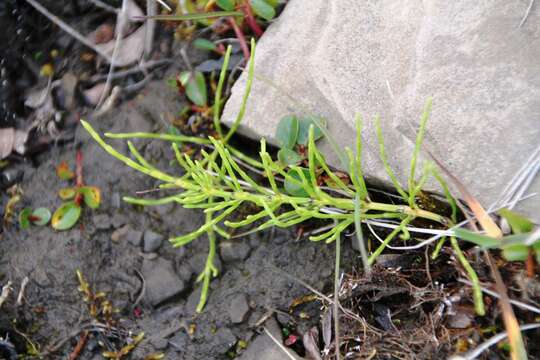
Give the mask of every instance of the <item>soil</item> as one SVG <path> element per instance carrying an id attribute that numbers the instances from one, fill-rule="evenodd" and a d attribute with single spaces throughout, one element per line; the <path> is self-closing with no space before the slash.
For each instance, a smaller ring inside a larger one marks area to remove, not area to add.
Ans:
<path id="1" fill-rule="evenodd" d="M 196 230 L 203 222 L 202 212 L 171 205 L 142 208 L 122 202 L 122 197 L 155 188 L 157 183 L 148 177 L 125 166 L 105 153 L 80 126 L 70 129 L 69 141 L 49 147 L 30 158 L 20 158 L 4 170 L 23 174 L 19 183 L 23 196 L 18 206 L 57 208 L 61 202 L 56 192 L 68 184 L 56 176 L 56 167 L 64 160 L 74 169 L 76 150 L 82 151 L 84 182 L 102 190 L 102 204 L 95 210 L 85 208 L 78 224 L 71 230 L 58 232 L 49 227 L 35 227 L 22 231 L 15 222 L 4 226 L 0 242 L 0 285 L 12 281 L 13 293 L 3 305 L 0 317 L 0 359 L 18 354 L 25 358 L 37 358 L 36 352 L 46 359 L 65 359 L 76 353 L 79 359 L 101 359 L 104 350 L 119 350 L 127 339 L 144 332 L 144 339 L 124 358 L 143 359 L 162 352 L 165 359 L 282 359 L 286 356 L 263 331 L 261 325 L 280 342 L 284 341 L 296 358 L 310 358 L 310 345 L 315 344 L 333 355 L 333 343 L 328 341 L 329 303 L 316 296 L 302 282 L 327 295 L 333 293 L 334 244 L 315 243 L 297 235 L 298 229 L 277 229 L 219 243 L 219 260 L 220 275 L 212 281 L 207 305 L 201 314 L 194 312 L 201 292 L 196 279 L 204 266 L 208 249 L 207 239 L 201 238 L 181 248 L 173 248 L 166 238 Z M 426 263 L 424 251 L 382 255 L 370 279 L 355 271 L 360 267 L 359 253 L 352 248 L 352 237 L 346 237 L 342 249 L 342 305 L 358 316 L 342 315 L 342 347 L 356 359 L 442 359 L 455 352 L 467 350 L 480 342 L 502 329 L 495 303 L 486 297 L 490 317 L 474 317 L 469 289 L 456 282 L 463 272 L 445 248 L 437 261 Z M 186 103 L 163 80 L 179 71 L 171 67 L 133 97 L 98 119 L 88 119 L 99 132 L 167 132 L 167 114 L 176 114 Z M 114 308 L 114 331 L 99 330 L 80 289 L 77 271 L 82 273 L 94 292 L 102 291 Z M 174 156 L 168 143 L 141 139 L 133 141 L 138 150 L 158 168 L 174 171 Z M 21 305 L 15 302 L 24 278 L 29 279 Z M 494 350 L 485 358 L 502 360 L 507 354 L 504 349 Z M 533 343 L 534 331 L 525 335 L 533 354 L 540 350 Z M 127 147 L 124 142 L 110 140 L 111 144 L 126 154 Z M 484 279 L 488 271 L 481 262 L 476 262 L 477 270 Z M 517 311 L 520 318 L 532 321 L 530 313 Z M 254 145 L 242 139 L 236 139 L 247 150 Z M 2 191 L 2 209 L 10 196 Z M 90 332 L 84 343 L 81 339 L 86 329 Z M 480 329 L 492 329 L 484 337 Z M 164 195 L 162 190 L 148 195 Z"/>

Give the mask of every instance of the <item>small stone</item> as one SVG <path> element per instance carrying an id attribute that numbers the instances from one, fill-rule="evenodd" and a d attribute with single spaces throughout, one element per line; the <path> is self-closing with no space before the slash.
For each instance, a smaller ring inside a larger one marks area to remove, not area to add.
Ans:
<path id="1" fill-rule="evenodd" d="M 192 269 L 194 274 L 200 274 L 204 269 L 206 264 L 207 258 L 207 254 L 201 253 L 192 257 L 189 261 L 189 263 Z M 221 271 L 222 265 L 220 260 L 218 257 L 214 257 L 214 264 L 218 270 L 219 271 Z"/>
<path id="2" fill-rule="evenodd" d="M 138 230 L 132 229 L 130 228 L 126 236 L 127 241 L 134 246 L 138 247 L 141 246 L 143 237 L 143 232 Z"/>
<path id="3" fill-rule="evenodd" d="M 200 300 L 201 293 L 202 291 L 200 287 L 199 287 L 193 291 L 189 296 L 187 300 L 185 309 L 187 315 L 192 315 L 196 313 L 196 309 Z"/>
<path id="4" fill-rule="evenodd" d="M 93 222 L 97 230 L 106 230 L 110 228 L 111 227 L 111 223 L 110 216 L 107 214 L 98 214 L 93 217 Z"/>
<path id="5" fill-rule="evenodd" d="M 449 328 L 458 329 L 464 329 L 470 327 L 472 324 L 473 319 L 473 315 L 465 311 L 458 311 L 456 314 L 449 316 L 447 320 L 447 325 Z"/>
<path id="6" fill-rule="evenodd" d="M 232 323 L 237 324 L 241 323 L 246 320 L 248 314 L 250 309 L 246 296 L 243 294 L 239 294 L 234 296 L 230 302 L 228 312 Z"/>
<path id="7" fill-rule="evenodd" d="M 115 242 L 116 243 L 121 241 L 119 240 L 123 240 L 126 237 L 130 230 L 130 229 L 129 225 L 127 225 L 115 230 L 111 235 L 111 241 Z"/>
<path id="8" fill-rule="evenodd" d="M 150 260 L 145 259 L 143 262 L 142 271 L 141 271 L 146 282 L 146 289 L 145 298 L 151 305 L 156 306 L 185 290 L 185 284 L 175 273 L 172 262 L 161 258 Z"/>
<path id="9" fill-rule="evenodd" d="M 174 209 L 174 203 L 170 203 L 161 205 L 153 207 L 152 206 L 152 210 L 156 212 L 158 215 L 162 216 L 166 216 L 171 213 Z"/>
<path id="10" fill-rule="evenodd" d="M 126 215 L 116 212 L 115 212 L 111 220 L 112 226 L 115 228 L 119 228 L 124 225 L 128 223 L 128 219 Z"/>
<path id="11" fill-rule="evenodd" d="M 111 206 L 114 208 L 120 208 L 121 206 L 121 198 L 119 193 L 118 192 L 114 192 L 111 197 Z"/>
<path id="12" fill-rule="evenodd" d="M 189 336 L 186 333 L 182 332 L 178 332 L 177 334 L 170 339 L 169 340 L 169 344 L 170 344 L 172 348 L 174 348 L 176 352 L 180 352 L 185 350 L 185 348 L 187 345 L 189 340 Z"/>
<path id="13" fill-rule="evenodd" d="M 220 243 L 220 251 L 221 257 L 224 262 L 241 261 L 246 259 L 249 255 L 250 251 L 250 247 L 247 243 L 243 242 L 233 241 L 225 241 Z"/>
<path id="14" fill-rule="evenodd" d="M 144 233 L 144 252 L 154 252 L 160 247 L 162 243 L 165 238 L 164 236 L 160 234 L 150 230 L 146 230 Z"/>
<path id="15" fill-rule="evenodd" d="M 193 273 L 191 266 L 188 264 L 182 263 L 178 268 L 178 274 L 180 278 L 184 281 L 189 282 Z"/>
<path id="16" fill-rule="evenodd" d="M 157 350 L 163 350 L 167 348 L 168 344 L 168 340 L 164 338 L 161 338 L 157 339 L 152 339 L 150 342 L 153 347 Z"/>
<path id="17" fill-rule="evenodd" d="M 221 327 L 214 335 L 212 339 L 213 347 L 213 352 L 222 354 L 226 352 L 237 340 L 235 336 L 230 329 L 225 327 Z"/>

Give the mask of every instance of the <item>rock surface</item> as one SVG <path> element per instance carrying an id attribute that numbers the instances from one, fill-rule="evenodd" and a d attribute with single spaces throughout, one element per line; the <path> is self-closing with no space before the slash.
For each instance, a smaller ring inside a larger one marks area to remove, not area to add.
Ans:
<path id="1" fill-rule="evenodd" d="M 522 27 L 518 27 L 529 2 L 511 2 L 500 0 L 481 2 L 429 0 L 425 1 L 337 1 L 313 0 L 308 7 L 302 0 L 290 0 L 280 18 L 273 23 L 259 42 L 255 64 L 256 74 L 260 75 L 255 80 L 241 129 L 245 134 L 272 139 L 277 123 L 282 116 L 292 113 L 322 115 L 328 120 L 329 130 L 340 145 L 354 147 L 354 117 L 357 112 L 363 116 L 363 162 L 365 173 L 369 179 L 378 181 L 387 179 L 379 157 L 374 125 L 375 115 L 380 115 L 389 161 L 402 183 L 406 185 L 410 158 L 414 143 L 414 134 L 427 99 L 433 96 L 433 107 L 428 126 L 427 144 L 435 154 L 487 207 L 497 200 L 503 189 L 538 145 L 540 131 L 540 7 L 534 7 Z M 229 123 L 236 117 L 245 86 L 246 74 L 234 85 L 232 95 L 226 106 L 223 119 Z M 533 198 L 519 204 L 530 216 L 540 219 L 540 202 Z M 329 144 L 321 145 L 332 165 L 343 167 Z M 537 176 L 529 192 L 540 191 L 540 180 Z M 439 190 L 432 182 L 429 188 Z"/>
<path id="2" fill-rule="evenodd" d="M 170 261 L 159 258 L 154 260 L 144 260 L 142 268 L 142 273 L 146 282 L 146 289 L 145 298 L 151 305 L 156 306 L 176 295 L 182 292 L 185 288 L 184 282 L 178 278 Z"/>

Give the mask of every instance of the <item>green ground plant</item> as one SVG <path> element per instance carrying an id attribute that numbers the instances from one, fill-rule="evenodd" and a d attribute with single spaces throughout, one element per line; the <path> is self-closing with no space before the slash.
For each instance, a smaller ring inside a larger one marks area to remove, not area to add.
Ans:
<path id="1" fill-rule="evenodd" d="M 395 239 L 409 240 L 411 236 L 407 226 L 418 220 L 428 221 L 434 228 L 445 229 L 452 228 L 457 221 L 457 206 L 441 176 L 431 162 L 425 162 L 419 177 L 417 173 L 418 159 L 425 130 L 431 107 L 431 101 L 427 102 L 420 124 L 415 147 L 411 159 L 411 169 L 407 188 L 402 188 L 388 163 L 379 119 L 376 120 L 381 159 L 397 193 L 403 198 L 400 204 L 377 202 L 371 199 L 362 172 L 362 125 L 359 116 L 356 121 L 357 134 L 355 151 L 346 148 L 348 184 L 332 170 L 315 144 L 316 138 L 320 137 L 319 130 L 327 137 L 324 124 L 314 118 L 307 132 L 305 157 L 290 161 L 275 161 L 268 151 L 265 139 L 261 139 L 258 159 L 249 157 L 229 144 L 231 137 L 236 131 L 244 115 L 254 76 L 253 59 L 256 45 L 252 42 L 246 89 L 241 108 L 234 122 L 226 133 L 222 127 L 219 116 L 223 102 L 221 97 L 227 66 L 221 72 L 214 102 L 214 125 L 218 136 L 205 138 L 179 135 L 146 133 L 104 134 L 109 138 L 119 139 L 142 138 L 169 141 L 184 175 L 172 175 L 155 167 L 144 159 L 132 143 L 127 141 L 132 157 L 122 154 L 112 147 L 86 121 L 81 121 L 86 130 L 109 154 L 135 169 L 162 182 L 161 188 L 180 190 L 177 194 L 154 200 L 128 197 L 124 198 L 125 202 L 146 206 L 159 205 L 174 202 L 188 208 L 202 209 L 205 214 L 205 222 L 197 231 L 169 239 L 174 247 L 186 245 L 205 234 L 209 242 L 209 251 L 205 267 L 197 279 L 202 285 L 202 294 L 196 311 L 202 311 L 206 302 L 211 279 L 219 275 L 215 264 L 217 235 L 229 239 L 229 230 L 246 227 L 249 232 L 261 231 L 275 226 L 285 228 L 313 219 L 329 222 L 332 226 L 322 233 L 314 234 L 309 237 L 310 241 L 339 242 L 341 234 L 351 226 L 356 226 L 366 272 L 387 246 Z M 446 216 L 423 209 L 416 201 L 422 188 L 431 176 L 440 183 L 452 210 L 451 215 Z M 374 219 L 398 223 L 376 249 L 368 256 L 360 229 L 360 222 Z M 484 314 L 481 292 L 476 274 L 461 251 L 456 238 L 451 236 L 451 244 L 457 257 L 469 275 L 474 286 L 474 296 L 477 313 Z M 258 206 L 259 211 L 236 221 L 229 218 L 244 202 Z M 179 144 L 202 144 L 201 159 L 195 160 L 182 153 Z M 289 149 L 298 139 L 283 138 L 284 148 Z M 266 185 L 254 179 L 253 172 L 264 174 Z M 439 251 L 446 238 L 441 238 L 434 251 Z M 329 179 L 325 186 L 320 185 L 321 175 Z M 227 64 L 231 51 L 229 46 L 225 58 Z M 300 166 L 297 160 L 303 160 Z"/>

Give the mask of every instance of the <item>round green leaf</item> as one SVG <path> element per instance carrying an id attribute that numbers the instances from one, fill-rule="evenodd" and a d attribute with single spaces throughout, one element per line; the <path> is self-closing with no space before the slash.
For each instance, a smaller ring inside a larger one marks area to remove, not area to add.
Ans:
<path id="1" fill-rule="evenodd" d="M 282 164 L 287 165 L 291 165 L 299 163 L 303 158 L 302 157 L 302 156 L 293 150 L 287 148 L 283 148 L 278 151 L 278 159 Z"/>
<path id="2" fill-rule="evenodd" d="M 216 2 L 219 7 L 224 10 L 229 11 L 233 11 L 235 8 L 235 0 L 217 0 Z"/>
<path id="3" fill-rule="evenodd" d="M 25 230 L 29 228 L 30 226 L 30 222 L 29 218 L 31 214 L 32 210 L 29 208 L 24 208 L 19 214 L 19 224 L 21 229 Z"/>
<path id="4" fill-rule="evenodd" d="M 75 225 L 79 218 L 81 214 L 81 207 L 72 201 L 70 202 L 64 203 L 61 207 L 56 210 L 52 217 L 51 223 L 53 228 L 57 230 L 65 230 L 69 229 Z"/>
<path id="5" fill-rule="evenodd" d="M 287 193 L 293 196 L 300 197 L 309 197 L 308 193 L 305 188 L 299 184 L 295 182 L 290 181 L 289 179 L 285 179 L 284 187 Z M 308 169 L 302 168 L 301 169 L 293 168 L 288 171 L 288 175 L 300 182 L 302 181 L 298 171 L 302 171 L 303 175 L 309 182 L 311 178 Z"/>
<path id="6" fill-rule="evenodd" d="M 74 198 L 76 194 L 76 192 L 75 188 L 71 187 L 66 187 L 68 188 L 63 188 L 58 191 L 58 193 L 59 197 L 63 200 L 69 200 Z"/>
<path id="7" fill-rule="evenodd" d="M 32 223 L 39 226 L 43 226 L 47 224 L 51 218 L 51 213 L 49 209 L 42 207 L 41 207 L 34 210 L 31 215 L 32 215 Z"/>
<path id="8" fill-rule="evenodd" d="M 275 10 L 269 3 L 264 0 L 250 0 L 251 5 L 255 14 L 264 19 L 268 21 L 272 20 L 275 16 L 276 14 Z"/>
<path id="9" fill-rule="evenodd" d="M 101 193 L 99 188 L 91 186 L 87 186 L 83 187 L 81 187 L 78 191 L 83 195 L 84 203 L 89 207 L 93 209 L 95 209 L 100 206 L 99 205 L 101 200 Z"/>
<path id="10" fill-rule="evenodd" d="M 193 41 L 193 46 L 198 49 L 202 50 L 213 51 L 216 49 L 216 45 L 213 42 L 203 38 L 199 38 Z"/>
<path id="11" fill-rule="evenodd" d="M 188 99 L 198 106 L 206 106 L 207 102 L 207 94 L 206 81 L 203 74 L 200 72 L 185 72 L 181 74 L 180 79 L 182 84 L 185 88 Z"/>
<path id="12" fill-rule="evenodd" d="M 286 148 L 291 149 L 295 146 L 298 134 L 299 128 L 299 124 L 296 116 L 289 115 L 284 117 L 280 120 L 276 129 L 276 135 L 275 133 L 276 140 L 280 148 Z"/>
<path id="13" fill-rule="evenodd" d="M 314 140 L 316 141 L 324 136 L 322 131 L 312 118 L 308 117 L 304 117 L 299 119 L 299 129 L 297 141 L 298 144 L 307 146 L 309 141 L 309 130 L 311 125 L 314 124 Z M 324 119 L 318 117 L 318 121 L 322 126 L 326 127 L 326 123 Z"/>

